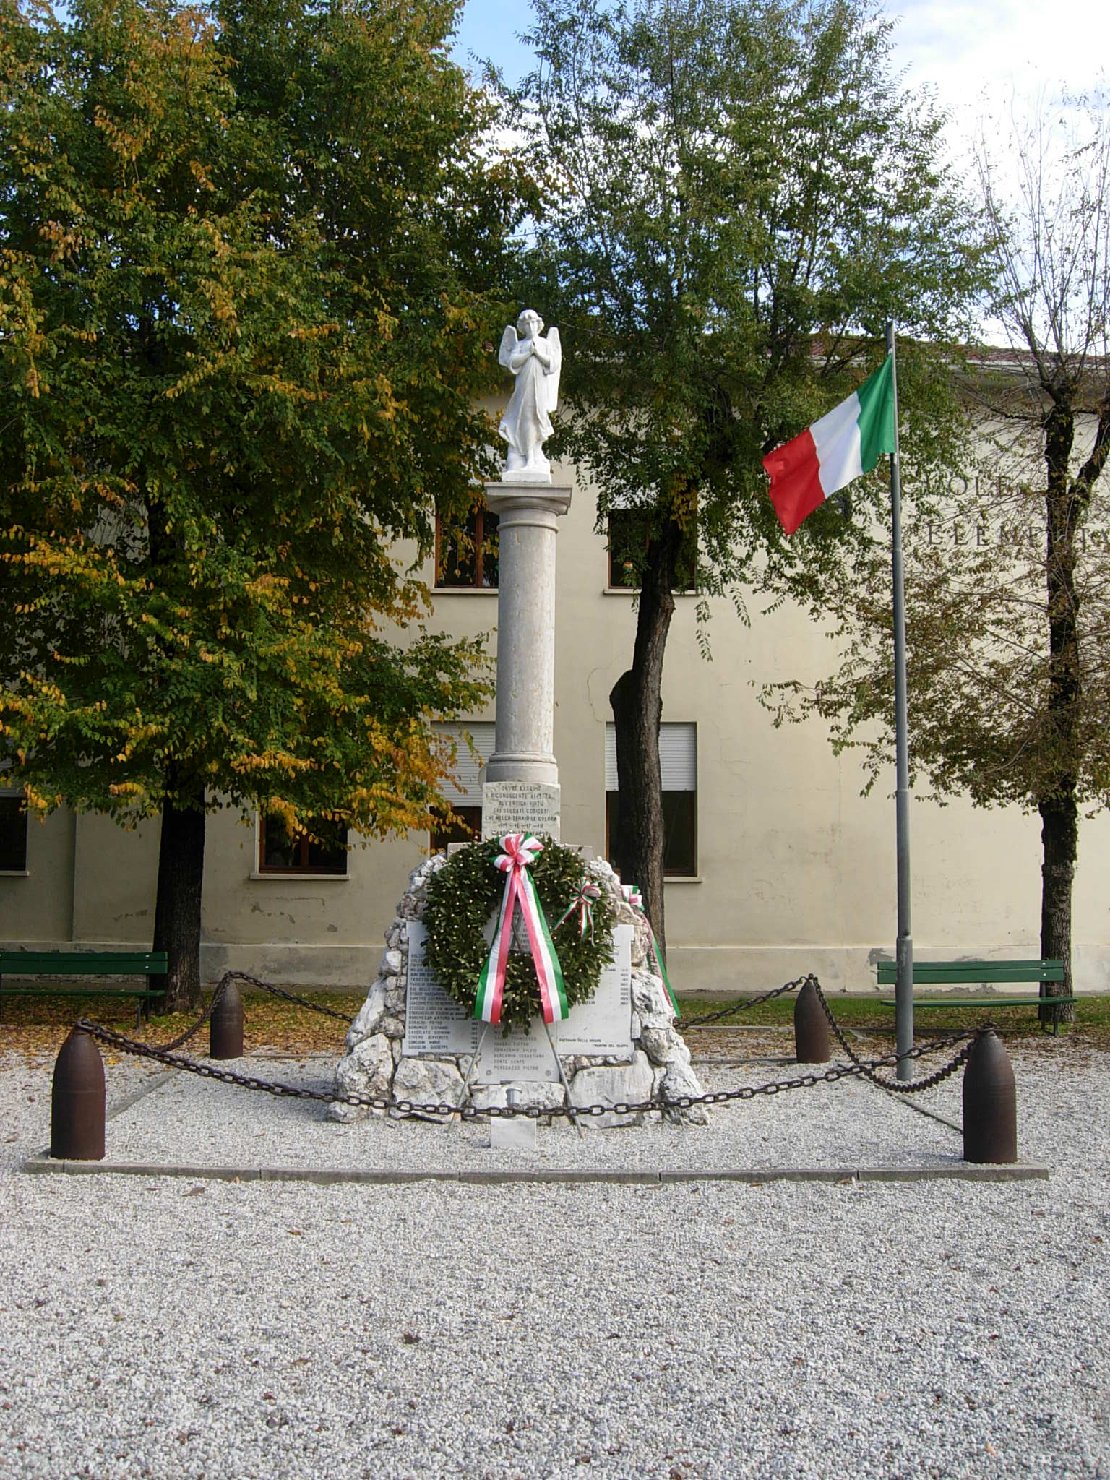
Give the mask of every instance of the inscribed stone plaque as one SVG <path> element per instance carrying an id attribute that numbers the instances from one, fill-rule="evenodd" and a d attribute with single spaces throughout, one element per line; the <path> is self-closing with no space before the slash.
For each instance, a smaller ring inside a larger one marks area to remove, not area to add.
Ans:
<path id="1" fill-rule="evenodd" d="M 408 928 L 408 979 L 403 1053 L 407 1056 L 422 1054 L 452 1055 L 474 1053 L 482 1025 L 470 1017 L 466 1009 L 447 995 L 423 960 L 426 930 L 420 922 L 410 921 Z"/>
<path id="2" fill-rule="evenodd" d="M 583 1055 L 617 1057 L 630 1061 L 634 1055 L 631 1033 L 631 951 L 634 928 L 631 924 L 616 925 L 613 930 L 614 960 L 602 971 L 595 996 L 588 1002 L 575 1005 L 566 1020 L 555 1027 L 557 1048 L 561 1055 Z"/>
<path id="3" fill-rule="evenodd" d="M 527 1034 L 517 1030 L 505 1037 L 499 1027 L 489 1026 L 482 1043 L 473 1078 L 475 1084 L 528 1083 L 558 1081 L 559 1071 L 542 1018 L 538 1013 Z"/>
<path id="4" fill-rule="evenodd" d="M 482 838 L 500 837 L 508 833 L 548 834 L 559 841 L 560 787 L 556 785 L 515 781 L 484 782 L 482 809 Z"/>

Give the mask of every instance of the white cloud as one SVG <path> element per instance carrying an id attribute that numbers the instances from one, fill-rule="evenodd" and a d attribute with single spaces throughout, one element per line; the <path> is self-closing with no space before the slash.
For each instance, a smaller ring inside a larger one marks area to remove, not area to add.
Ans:
<path id="1" fill-rule="evenodd" d="M 1055 93 L 1065 82 L 1073 92 L 1093 86 L 1105 69 L 1104 58 L 1110 30 L 1106 0 L 1057 0 L 1050 5 L 1041 0 L 883 0 L 883 10 L 894 23 L 895 58 L 911 85 L 929 85 L 957 125 L 967 131 L 984 111 L 984 93 L 998 102 L 1017 94 Z M 531 25 L 532 9 L 518 0 L 466 0 L 454 50 L 460 61 L 469 65 L 473 56 L 489 56 L 505 69 L 510 81 L 519 78 L 532 64 L 531 52 L 516 38 Z"/>
<path id="2" fill-rule="evenodd" d="M 1054 96 L 1065 86 L 1073 93 L 1094 87 L 1104 72 L 1104 58 L 1110 27 L 1105 0 L 1059 0 L 1051 7 L 1027 0 L 891 0 L 883 7 L 894 22 L 895 56 L 911 86 L 929 85 L 961 131 L 965 131 L 994 104 L 1005 103 L 1015 92 L 1019 97 Z"/>

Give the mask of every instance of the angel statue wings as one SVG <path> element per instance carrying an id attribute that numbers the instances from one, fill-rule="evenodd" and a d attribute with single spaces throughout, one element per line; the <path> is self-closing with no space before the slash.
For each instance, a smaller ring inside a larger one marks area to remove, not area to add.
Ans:
<path id="1" fill-rule="evenodd" d="M 543 453 L 543 444 L 552 434 L 551 414 L 557 406 L 561 361 L 561 346 L 558 328 L 552 328 L 544 336 L 542 319 L 534 310 L 526 309 L 520 314 L 516 326 L 505 327 L 499 351 L 499 363 L 515 376 L 515 387 L 499 427 L 499 434 L 508 444 L 507 461 L 502 480 L 551 483 L 551 468 Z"/>

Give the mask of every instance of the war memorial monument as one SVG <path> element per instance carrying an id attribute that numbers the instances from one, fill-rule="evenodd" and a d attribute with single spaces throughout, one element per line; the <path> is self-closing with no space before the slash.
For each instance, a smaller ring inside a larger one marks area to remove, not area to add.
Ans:
<path id="1" fill-rule="evenodd" d="M 623 884 L 606 861 L 560 842 L 560 791 L 554 747 L 555 587 L 557 522 L 570 506 L 572 488 L 555 484 L 544 451 L 557 401 L 562 355 L 558 329 L 546 331 L 538 314 L 527 309 L 504 331 L 498 359 L 515 381 L 498 430 L 508 450 L 501 481 L 485 486 L 486 505 L 500 516 L 495 748 L 483 784 L 481 840 L 429 858 L 413 872 L 388 931 L 377 977 L 349 1031 L 335 1081 L 339 1092 L 429 1106 L 546 1108 L 670 1102 L 701 1094 L 651 932 L 633 884 Z M 658 1112 L 700 1122 L 707 1112 L 696 1106 Z M 345 1121 L 369 1112 L 337 1104 L 332 1113 Z M 610 1124 L 635 1117 L 609 1115 L 589 1123 Z"/>

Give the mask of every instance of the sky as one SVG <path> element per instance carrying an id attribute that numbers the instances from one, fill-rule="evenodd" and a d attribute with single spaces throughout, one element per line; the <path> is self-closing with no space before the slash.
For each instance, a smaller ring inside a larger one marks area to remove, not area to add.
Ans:
<path id="1" fill-rule="evenodd" d="M 894 58 L 909 84 L 933 88 L 938 103 L 953 117 L 948 135 L 953 154 L 959 156 L 962 142 L 988 110 L 983 91 L 989 91 L 996 104 L 1006 105 L 1013 93 L 1030 98 L 1043 90 L 1052 96 L 1065 82 L 1074 93 L 1097 84 L 1110 38 L 1110 9 L 1103 0 L 1007 0 L 889 0 L 882 8 L 894 23 Z M 528 27 L 531 11 L 523 0 L 466 0 L 455 50 L 458 61 L 469 66 L 472 54 L 493 60 L 513 83 L 529 69 L 530 52 L 515 38 Z"/>

